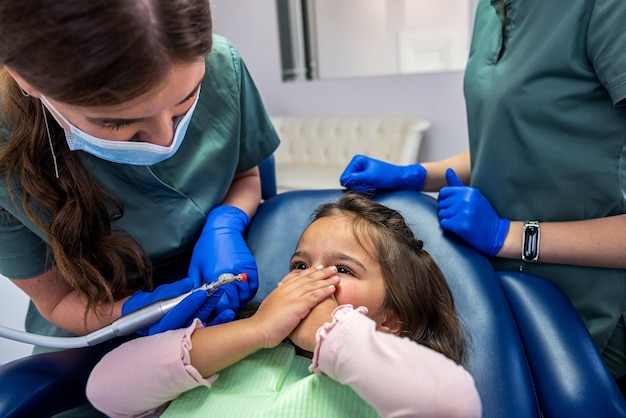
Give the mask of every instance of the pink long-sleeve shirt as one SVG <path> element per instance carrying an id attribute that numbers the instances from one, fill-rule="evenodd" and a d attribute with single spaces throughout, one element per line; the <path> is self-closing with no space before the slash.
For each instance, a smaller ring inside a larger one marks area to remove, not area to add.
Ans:
<path id="1" fill-rule="evenodd" d="M 316 335 L 316 346 L 310 370 L 325 374 L 340 383 L 348 385 L 382 417 L 480 417 L 482 412 L 481 403 L 472 377 L 465 369 L 443 355 L 408 339 L 377 331 L 374 321 L 365 316 L 366 308 L 353 309 L 349 304 L 337 308 L 333 313 L 333 320 L 320 328 Z M 108 353 L 92 371 L 87 387 L 87 396 L 94 406 L 112 418 L 158 416 L 172 400 L 184 392 L 200 386 L 211 387 L 218 375 L 204 379 L 190 363 L 191 335 L 202 324 L 198 320 L 188 328 L 133 340 Z"/>

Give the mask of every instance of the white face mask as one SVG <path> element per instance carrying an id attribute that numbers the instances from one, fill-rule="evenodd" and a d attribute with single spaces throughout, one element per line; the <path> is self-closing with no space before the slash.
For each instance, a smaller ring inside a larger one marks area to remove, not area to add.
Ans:
<path id="1" fill-rule="evenodd" d="M 102 159 L 115 163 L 148 166 L 164 161 L 176 153 L 183 140 L 200 95 L 198 91 L 195 101 L 189 110 L 175 121 L 175 131 L 171 145 L 166 147 L 145 142 L 123 141 L 113 141 L 99 138 L 88 134 L 72 124 L 54 108 L 42 94 L 41 101 L 50 109 L 55 111 L 50 114 L 61 124 L 57 117 L 70 127 L 70 131 L 64 130 L 69 148 L 73 151 L 82 150 Z"/>

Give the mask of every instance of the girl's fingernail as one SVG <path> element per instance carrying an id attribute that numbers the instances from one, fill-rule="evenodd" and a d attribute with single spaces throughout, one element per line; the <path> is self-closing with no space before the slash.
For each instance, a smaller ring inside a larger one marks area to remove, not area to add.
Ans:
<path id="1" fill-rule="evenodd" d="M 329 266 L 329 270 L 333 272 L 336 272 L 337 271 L 337 267 L 335 266 Z"/>
<path id="2" fill-rule="evenodd" d="M 318 270 L 321 270 L 325 267 L 323 265 L 319 265 L 315 268 Z"/>

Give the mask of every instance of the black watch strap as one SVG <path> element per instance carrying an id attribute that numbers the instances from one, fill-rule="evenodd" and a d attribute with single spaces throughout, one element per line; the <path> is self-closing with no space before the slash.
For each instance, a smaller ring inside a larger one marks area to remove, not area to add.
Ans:
<path id="1" fill-rule="evenodd" d="M 521 257 L 522 261 L 528 263 L 537 263 L 539 256 L 540 232 L 540 226 L 538 221 L 526 221 L 523 226 L 523 237 Z"/>

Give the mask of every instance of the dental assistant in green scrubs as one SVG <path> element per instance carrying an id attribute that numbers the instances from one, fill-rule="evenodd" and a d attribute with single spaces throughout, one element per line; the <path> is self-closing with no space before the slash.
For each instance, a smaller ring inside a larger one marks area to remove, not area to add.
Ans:
<path id="1" fill-rule="evenodd" d="M 618 379 L 626 376 L 626 334 L 624 316 L 626 308 L 626 129 L 626 32 L 623 28 L 626 20 L 626 2 L 618 0 L 587 1 L 481 0 L 478 5 L 470 54 L 464 78 L 470 150 L 442 161 L 398 167 L 363 156 L 355 156 L 341 176 L 343 186 L 359 190 L 409 189 L 438 192 L 440 225 L 489 256 L 496 270 L 523 271 L 548 278 L 560 287 L 573 303 L 587 326 L 614 377 Z"/>

